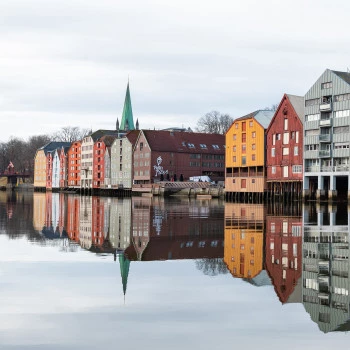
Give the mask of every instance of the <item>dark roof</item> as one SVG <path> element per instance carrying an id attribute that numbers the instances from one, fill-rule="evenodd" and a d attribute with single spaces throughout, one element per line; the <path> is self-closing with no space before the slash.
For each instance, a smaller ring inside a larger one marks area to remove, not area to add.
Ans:
<path id="1" fill-rule="evenodd" d="M 105 147 L 110 147 L 114 141 L 117 137 L 116 135 L 104 135 L 106 136 L 102 136 L 99 140 L 100 141 L 105 142 L 103 143 L 107 146 Z"/>
<path id="2" fill-rule="evenodd" d="M 196 153 L 217 153 L 221 154 L 225 152 L 225 136 L 220 134 L 191 133 L 187 132 L 176 132 L 157 130 L 142 130 L 152 151 L 171 152 Z"/>
<path id="3" fill-rule="evenodd" d="M 115 130 L 105 130 L 99 129 L 101 130 L 98 130 L 89 135 L 93 140 L 94 142 L 103 137 L 104 136 L 114 136 L 118 137 L 119 133 L 119 131 Z"/>
<path id="4" fill-rule="evenodd" d="M 38 149 L 40 150 L 44 150 L 45 155 L 49 152 L 51 152 L 59 148 L 66 147 L 68 147 L 69 148 L 71 144 L 70 142 L 49 142 L 49 143 L 45 145 Z"/>
<path id="5" fill-rule="evenodd" d="M 135 145 L 136 142 L 140 132 L 140 130 L 133 130 L 129 132 L 125 135 L 126 139 L 127 137 L 129 141 L 132 145 Z"/>
<path id="6" fill-rule="evenodd" d="M 347 83 L 350 84 L 350 73 L 348 72 L 333 71 L 331 71 Z"/>

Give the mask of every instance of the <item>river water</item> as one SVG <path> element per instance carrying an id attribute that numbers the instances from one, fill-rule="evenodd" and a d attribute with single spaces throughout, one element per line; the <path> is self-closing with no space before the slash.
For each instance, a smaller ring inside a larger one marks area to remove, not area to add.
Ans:
<path id="1" fill-rule="evenodd" d="M 0 349 L 101 349 L 106 348 L 137 349 L 215 349 L 223 347 L 243 349 L 324 349 L 347 345 L 350 339 L 347 332 L 350 327 L 349 302 L 349 217 L 347 205 L 309 204 L 282 205 L 277 203 L 261 204 L 227 203 L 217 200 L 146 198 L 138 197 L 123 199 L 100 197 L 83 197 L 65 194 L 0 192 Z"/>

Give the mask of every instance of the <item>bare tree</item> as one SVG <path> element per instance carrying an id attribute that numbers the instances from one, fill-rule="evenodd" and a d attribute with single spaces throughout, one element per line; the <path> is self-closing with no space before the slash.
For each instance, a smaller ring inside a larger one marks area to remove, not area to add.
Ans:
<path id="1" fill-rule="evenodd" d="M 211 133 L 224 134 L 231 125 L 233 121 L 233 117 L 232 119 L 228 114 L 221 114 L 220 112 L 216 111 L 212 111 L 202 116 L 197 123 L 196 131 L 206 133 Z"/>
<path id="2" fill-rule="evenodd" d="M 270 110 L 275 112 L 277 109 L 279 105 L 277 104 L 273 104 L 269 107 L 265 107 L 264 110 Z"/>
<path id="3" fill-rule="evenodd" d="M 62 127 L 58 132 L 54 133 L 52 137 L 52 141 L 71 142 L 77 141 L 82 139 L 90 133 L 90 129 L 82 129 L 78 127 L 77 127 L 65 126 L 67 127 Z"/>
<path id="4" fill-rule="evenodd" d="M 197 259 L 195 262 L 197 269 L 202 271 L 205 275 L 214 276 L 221 274 L 226 274 L 228 271 L 226 266 L 222 258 L 204 258 L 200 259 Z"/>

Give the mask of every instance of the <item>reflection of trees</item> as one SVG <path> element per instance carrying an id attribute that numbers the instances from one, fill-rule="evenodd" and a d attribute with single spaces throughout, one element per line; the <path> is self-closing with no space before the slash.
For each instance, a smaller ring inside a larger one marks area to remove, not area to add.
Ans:
<path id="1" fill-rule="evenodd" d="M 203 258 L 195 261 L 195 262 L 197 269 L 202 271 L 205 275 L 214 276 L 221 274 L 226 274 L 228 271 L 225 264 L 223 260 L 223 258 Z"/>

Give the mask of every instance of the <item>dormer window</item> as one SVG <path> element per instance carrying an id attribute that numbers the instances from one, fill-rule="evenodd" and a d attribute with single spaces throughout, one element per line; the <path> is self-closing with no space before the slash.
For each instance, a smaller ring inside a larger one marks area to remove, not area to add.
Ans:
<path id="1" fill-rule="evenodd" d="M 220 149 L 218 145 L 212 145 L 214 149 Z"/>
<path id="2" fill-rule="evenodd" d="M 191 148 L 195 148 L 194 144 L 192 143 L 188 143 L 188 147 Z"/>
<path id="3" fill-rule="evenodd" d="M 202 149 L 206 149 L 207 148 L 206 144 L 200 144 L 200 146 Z"/>

